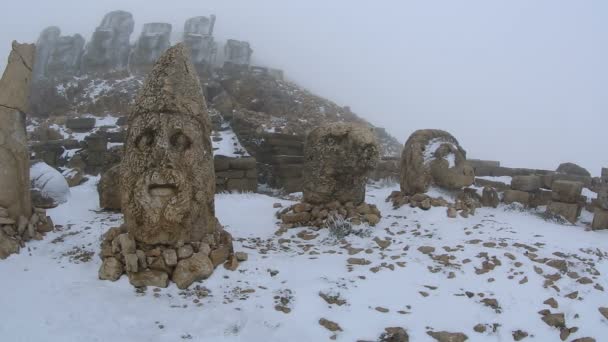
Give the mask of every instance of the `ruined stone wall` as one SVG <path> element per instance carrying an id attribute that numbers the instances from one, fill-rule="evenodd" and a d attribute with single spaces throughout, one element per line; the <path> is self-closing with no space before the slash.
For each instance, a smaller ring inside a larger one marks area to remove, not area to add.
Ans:
<path id="1" fill-rule="evenodd" d="M 258 184 L 257 179 L 257 172 L 256 159 L 251 157 L 237 158 L 222 156 L 215 156 L 214 160 L 216 188 L 216 193 L 225 192 L 256 192 Z"/>

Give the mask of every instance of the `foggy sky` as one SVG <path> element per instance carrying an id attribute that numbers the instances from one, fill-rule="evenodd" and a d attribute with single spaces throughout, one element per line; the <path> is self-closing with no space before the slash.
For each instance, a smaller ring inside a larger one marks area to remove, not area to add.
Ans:
<path id="1" fill-rule="evenodd" d="M 560 162 L 571 161 L 586 167 L 594 175 L 599 175 L 601 166 L 608 167 L 608 142 L 606 136 L 608 124 L 608 0 L 528 0 L 392 1 L 314 0 L 300 1 L 266 0 L 262 1 L 196 0 L 161 1 L 153 0 L 106 0 L 102 1 L 33 0 L 3 3 L 0 15 L 0 65 L 3 69 L 12 39 L 35 42 L 41 29 L 51 25 L 60 25 L 63 34 L 81 33 L 88 39 L 107 11 L 122 9 L 132 12 L 136 22 L 135 40 L 143 23 L 157 21 L 173 23 L 173 31 L 181 31 L 185 20 L 191 16 L 216 14 L 215 39 L 233 38 L 251 41 L 255 62 L 284 69 L 288 78 L 313 91 L 342 105 L 346 105 L 375 125 L 384 127 L 402 143 L 415 129 L 430 128 L 444 129 L 454 134 L 472 158 L 500 160 L 505 166 L 555 169 Z"/>

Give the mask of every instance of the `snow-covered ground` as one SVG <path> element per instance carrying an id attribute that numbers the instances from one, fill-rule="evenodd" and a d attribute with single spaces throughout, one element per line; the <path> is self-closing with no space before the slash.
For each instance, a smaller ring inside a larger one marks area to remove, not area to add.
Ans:
<path id="1" fill-rule="evenodd" d="M 521 330 L 533 336 L 523 341 L 558 341 L 560 331 L 545 324 L 538 312 L 547 308 L 553 313 L 564 313 L 567 327 L 579 327 L 567 340 L 590 336 L 601 342 L 608 334 L 608 321 L 597 309 L 608 306 L 608 295 L 603 289 L 608 287 L 608 232 L 587 231 L 581 226 L 561 225 L 545 221 L 533 214 L 501 206 L 497 209 L 481 208 L 470 218 L 448 219 L 444 208 L 433 208 L 426 212 L 408 207 L 393 210 L 384 200 L 396 187 L 368 189 L 367 202 L 378 205 L 383 214 L 382 222 L 362 236 L 351 235 L 339 241 L 331 237 L 328 230 L 292 229 L 278 237 L 273 204 L 279 202 L 286 206 L 292 202 L 258 194 L 221 194 L 216 197 L 217 217 L 235 237 L 235 250 L 247 252 L 250 258 L 232 273 L 219 266 L 211 278 L 185 292 L 176 288 L 135 290 L 125 277 L 114 283 L 96 279 L 101 261 L 97 255 L 101 233 L 121 223 L 121 215 L 99 211 L 95 177 L 73 189 L 68 202 L 48 212 L 60 228 L 41 241 L 30 242 L 25 251 L 0 262 L 0 341 L 327 341 L 333 334 L 317 323 L 322 318 L 338 323 L 343 331 L 337 333 L 337 341 L 376 340 L 385 327 L 404 327 L 413 341 L 432 341 L 426 331 L 464 332 L 473 341 L 512 341 L 512 331 Z M 343 305 L 328 304 L 318 293 L 346 301 Z M 552 297 L 560 304 L 555 310 L 542 302 Z M 486 333 L 473 332 L 476 324 L 488 324 Z"/>

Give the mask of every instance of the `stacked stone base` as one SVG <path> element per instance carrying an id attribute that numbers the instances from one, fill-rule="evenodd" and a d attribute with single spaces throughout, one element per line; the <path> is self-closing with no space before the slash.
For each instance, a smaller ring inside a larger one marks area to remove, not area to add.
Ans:
<path id="1" fill-rule="evenodd" d="M 99 279 L 104 280 L 117 281 L 123 274 L 127 274 L 130 283 L 136 287 L 152 286 L 166 288 L 171 280 L 181 289 L 186 289 L 193 283 L 208 278 L 217 266 L 223 264 L 227 269 L 234 270 L 238 267 L 239 261 L 244 261 L 243 253 L 233 253 L 232 238 L 228 232 L 221 230 L 208 236 L 202 241 L 183 243 L 177 246 L 157 245 L 147 245 L 134 240 L 124 225 L 120 227 L 111 228 L 103 237 L 100 256 L 103 261 L 99 271 Z"/>
<path id="2" fill-rule="evenodd" d="M 34 213 L 28 218 L 21 216 L 16 220 L 9 218 L 8 209 L 0 207 L 0 260 L 5 259 L 10 255 L 19 253 L 20 249 L 25 247 L 25 243 L 31 240 L 42 240 L 45 234 L 53 230 L 54 225 L 50 217 L 46 215 L 46 210 L 38 208 L 34 208 Z"/>
<path id="3" fill-rule="evenodd" d="M 603 168 L 598 188 L 599 188 L 598 196 L 596 201 L 597 205 L 594 212 L 594 218 L 592 224 L 592 229 L 597 230 L 608 229 L 608 168 Z"/>
<path id="4" fill-rule="evenodd" d="M 561 216 L 574 225 L 580 215 L 582 210 L 581 199 L 581 195 L 583 184 L 579 182 L 561 180 L 553 182 L 552 200 L 547 207 L 547 213 Z"/>
<path id="5" fill-rule="evenodd" d="M 420 193 L 409 196 L 399 191 L 393 191 L 386 200 L 386 202 L 392 202 L 394 210 L 408 204 L 412 208 L 418 208 L 424 210 L 429 210 L 433 207 L 447 207 L 447 216 L 451 218 L 455 218 L 459 215 L 466 218 L 470 215 L 475 215 L 476 209 L 480 207 L 481 199 L 474 189 L 469 189 L 467 188 L 460 192 L 455 202 L 451 203 L 441 197 L 436 198 Z"/>
<path id="6" fill-rule="evenodd" d="M 356 206 L 353 202 L 341 203 L 337 200 L 329 203 L 321 205 L 315 205 L 305 202 L 296 204 L 277 212 L 277 218 L 281 219 L 282 223 L 282 228 L 309 227 L 323 228 L 327 226 L 328 220 L 343 219 L 348 221 L 354 225 L 366 224 L 373 226 L 379 223 L 382 216 L 379 210 L 375 205 L 364 203 Z"/>

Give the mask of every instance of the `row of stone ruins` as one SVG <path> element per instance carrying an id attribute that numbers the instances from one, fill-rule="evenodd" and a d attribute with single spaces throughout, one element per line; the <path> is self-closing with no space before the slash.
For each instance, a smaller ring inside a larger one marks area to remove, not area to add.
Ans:
<path id="1" fill-rule="evenodd" d="M 125 274 L 133 286 L 167 286 L 171 280 L 181 289 L 209 277 L 218 265 L 233 270 L 248 257 L 233 250 L 231 235 L 225 231 L 215 216 L 214 198 L 220 174 L 230 183 L 230 169 L 253 183 L 256 170 L 251 159 L 222 161 L 214 160 L 210 135 L 212 125 L 197 71 L 185 44 L 178 44 L 165 52 L 156 62 L 130 110 L 122 157 L 113 177 L 118 183 L 120 208 L 124 216 L 124 224 L 105 233 L 101 245 L 99 279 L 115 281 Z M 475 175 L 511 172 L 512 181 L 509 187 L 504 186 L 502 200 L 506 203 L 517 202 L 529 206 L 547 205 L 547 212 L 574 222 L 586 202 L 581 197 L 582 187 L 594 187 L 599 195 L 594 203 L 595 217 L 592 229 L 608 229 L 608 169 L 603 169 L 602 178 L 596 180 L 567 165 L 556 173 L 517 175 L 494 162 L 467 161 L 465 151 L 451 134 L 438 130 L 418 130 L 405 143 L 398 171 L 401 189 L 387 198 L 397 208 L 405 204 L 425 210 L 440 206 L 446 207 L 449 217 L 474 215 L 476 209 L 482 206 L 497 207 L 500 200 L 500 184 L 484 183 L 481 197 L 472 186 L 478 180 Z M 284 230 L 298 226 L 323 227 L 338 223 L 377 225 L 383 217 L 378 208 L 365 202 L 366 185 L 371 172 L 378 169 L 380 148 L 372 128 L 356 123 L 337 122 L 320 125 L 307 135 L 303 149 L 302 202 L 279 210 L 277 214 Z M 53 230 L 52 222 L 43 209 L 33 208 L 30 196 L 29 157 L 24 124 L 35 46 L 14 44 L 7 68 L 0 83 L 0 164 L 3 168 L 0 174 L 0 184 L 6 191 L 0 192 L 0 259 L 17 252 L 29 239 L 40 239 L 44 233 Z M 431 185 L 457 193 L 455 203 L 425 195 Z M 102 149 L 108 141 L 91 136 L 87 142 L 91 154 Z"/>
<path id="2" fill-rule="evenodd" d="M 34 69 L 34 79 L 61 78 L 83 74 L 106 74 L 129 70 L 132 74 L 146 75 L 158 59 L 171 45 L 172 25 L 168 23 L 145 23 L 140 36 L 133 45 L 130 40 L 135 24 L 132 14 L 124 11 L 114 11 L 105 15 L 101 23 L 94 32 L 89 42 L 85 44 L 85 40 L 82 35 L 62 36 L 60 28 L 55 26 L 49 27 L 42 31 L 37 43 L 37 54 Z M 191 60 L 200 73 L 217 63 L 229 62 L 240 65 L 249 64 L 253 52 L 248 42 L 229 39 L 224 46 L 223 53 L 218 61 L 218 44 L 214 39 L 213 32 L 216 18 L 212 15 L 194 17 L 187 20 L 184 25 L 182 40 L 189 49 Z"/>

